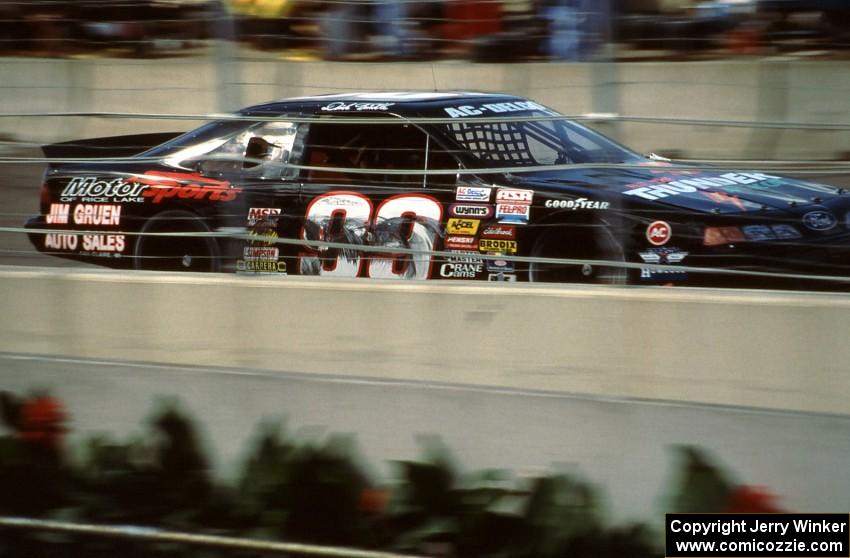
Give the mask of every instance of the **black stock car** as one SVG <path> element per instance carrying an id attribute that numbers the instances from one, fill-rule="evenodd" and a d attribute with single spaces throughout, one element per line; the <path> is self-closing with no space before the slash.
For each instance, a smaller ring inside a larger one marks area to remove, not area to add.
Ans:
<path id="1" fill-rule="evenodd" d="M 28 222 L 31 241 L 43 252 L 113 267 L 166 270 L 229 271 L 382 278 L 631 283 L 753 284 L 753 275 L 727 276 L 694 272 L 693 267 L 819 275 L 847 275 L 849 195 L 841 188 L 799 181 L 758 172 L 694 171 L 640 156 L 575 122 L 550 118 L 558 114 L 531 101 L 511 96 L 474 93 L 362 93 L 301 98 L 255 106 L 239 112 L 243 120 L 218 120 L 183 135 L 106 138 L 44 147 L 48 157 L 67 157 L 95 149 L 100 156 L 133 156 L 129 162 L 54 164 L 47 169 L 41 197 L 41 214 Z M 529 256 L 543 261 L 523 263 L 504 256 Z M 410 122 L 415 117 L 440 118 L 442 122 Z M 570 264 L 547 262 L 546 258 L 581 260 Z M 408 248 L 415 252 L 393 253 L 392 248 Z"/>

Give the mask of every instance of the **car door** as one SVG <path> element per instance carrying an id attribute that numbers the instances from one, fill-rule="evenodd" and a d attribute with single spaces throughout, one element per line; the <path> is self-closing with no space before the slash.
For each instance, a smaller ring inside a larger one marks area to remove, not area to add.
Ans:
<path id="1" fill-rule="evenodd" d="M 391 124 L 311 123 L 304 150 L 305 172 L 303 176 L 302 192 L 304 212 L 302 229 L 297 237 L 304 241 L 317 241 L 321 243 L 306 245 L 298 257 L 297 272 L 306 275 L 384 278 L 427 279 L 434 275 L 436 261 L 431 252 L 441 247 L 446 219 L 446 191 L 429 189 L 424 173 L 429 137 L 418 127 L 398 121 Z"/>

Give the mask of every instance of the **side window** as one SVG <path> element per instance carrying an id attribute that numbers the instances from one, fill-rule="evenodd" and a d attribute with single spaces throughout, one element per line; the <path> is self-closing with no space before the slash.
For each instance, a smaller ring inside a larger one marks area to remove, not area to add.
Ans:
<path id="1" fill-rule="evenodd" d="M 408 124 L 383 124 L 371 125 L 315 123 L 310 126 L 309 136 L 304 148 L 306 166 L 325 167 L 329 170 L 307 170 L 306 179 L 313 181 L 327 181 L 340 183 L 371 182 L 377 181 L 400 186 L 421 186 L 425 160 L 426 136 L 418 127 Z M 397 172 L 381 172 L 389 170 Z M 355 172 L 361 169 L 365 172 Z M 408 173 L 398 171 L 412 171 Z"/>
<path id="2" fill-rule="evenodd" d="M 230 173 L 239 173 L 264 179 L 294 178 L 297 171 L 289 167 L 290 162 L 299 161 L 303 147 L 303 133 L 300 126 L 289 122 L 272 121 L 255 124 L 238 133 L 218 147 L 202 157 L 204 169 L 209 172 Z"/>

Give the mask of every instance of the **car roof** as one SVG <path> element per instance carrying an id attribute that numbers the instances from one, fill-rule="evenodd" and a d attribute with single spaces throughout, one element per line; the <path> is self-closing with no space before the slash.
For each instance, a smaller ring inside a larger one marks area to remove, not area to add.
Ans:
<path id="1" fill-rule="evenodd" d="M 373 91 L 365 92 L 339 93 L 292 98 L 260 104 L 243 109 L 241 113 L 247 115 L 269 116 L 286 114 L 319 115 L 344 114 L 348 116 L 360 115 L 373 117 L 382 114 L 388 114 L 409 117 L 446 117 L 445 108 L 477 104 L 500 103 L 521 101 L 528 102 L 525 98 L 512 95 L 491 93 L 464 91 L 433 92 L 415 91 Z"/>

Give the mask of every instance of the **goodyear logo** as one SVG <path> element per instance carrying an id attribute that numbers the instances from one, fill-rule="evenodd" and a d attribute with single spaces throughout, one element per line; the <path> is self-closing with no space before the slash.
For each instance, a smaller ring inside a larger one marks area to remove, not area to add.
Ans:
<path id="1" fill-rule="evenodd" d="M 512 240 L 492 239 L 481 239 L 479 242 L 479 250 L 483 252 L 493 252 L 515 254 L 517 251 L 517 242 Z"/>
<path id="2" fill-rule="evenodd" d="M 472 236 L 477 234 L 480 222 L 480 220 L 459 218 L 449 218 L 447 225 L 447 230 L 448 234 L 466 235 Z"/>

